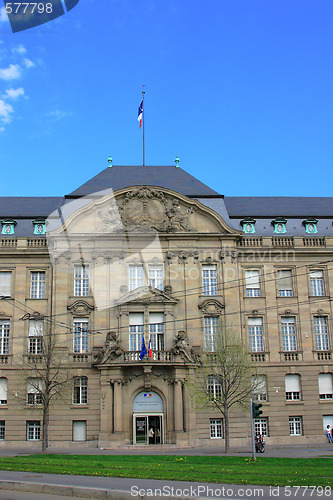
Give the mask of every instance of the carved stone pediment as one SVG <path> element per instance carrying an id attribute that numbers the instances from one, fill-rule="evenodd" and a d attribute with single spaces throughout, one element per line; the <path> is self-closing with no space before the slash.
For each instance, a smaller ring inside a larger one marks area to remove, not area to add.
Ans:
<path id="1" fill-rule="evenodd" d="M 119 212 L 123 228 L 129 231 L 140 232 L 157 230 L 165 232 L 194 231 L 194 228 L 190 226 L 189 217 L 194 208 L 181 203 L 177 198 L 166 197 L 162 191 L 147 187 L 143 187 L 128 192 L 119 204 Z M 112 226 L 114 231 L 119 229 L 119 214 L 112 217 L 118 219 L 116 224 L 109 213 L 108 217 L 111 221 L 107 221 L 104 213 L 104 230 L 107 230 Z"/>
<path id="2" fill-rule="evenodd" d="M 81 317 L 89 315 L 94 308 L 94 307 L 90 305 L 90 304 L 83 300 L 77 300 L 72 304 L 68 306 L 67 307 L 68 310 L 75 316 Z"/>
<path id="3" fill-rule="evenodd" d="M 118 299 L 115 303 L 123 303 L 132 302 L 144 304 L 159 303 L 171 304 L 175 304 L 179 301 L 167 293 L 158 289 L 146 286 L 142 286 L 144 287 L 139 287 L 125 294 Z"/>
<path id="4" fill-rule="evenodd" d="M 205 302 L 198 306 L 202 311 L 204 314 L 209 315 L 220 315 L 223 309 L 224 309 L 224 305 L 221 301 L 213 299 L 209 299 L 205 301 Z"/>

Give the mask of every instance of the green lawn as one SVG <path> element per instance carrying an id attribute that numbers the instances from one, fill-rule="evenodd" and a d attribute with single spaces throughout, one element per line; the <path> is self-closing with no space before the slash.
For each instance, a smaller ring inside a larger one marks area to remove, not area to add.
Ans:
<path id="1" fill-rule="evenodd" d="M 0 458 L 0 469 L 44 473 L 119 477 L 172 480 L 196 481 L 216 483 L 239 484 L 270 485 L 287 486 L 285 485 L 329 486 L 333 487 L 332 467 L 333 461 L 329 458 L 268 458 L 260 457 L 254 462 L 249 458 L 210 456 L 141 456 L 135 455 L 127 456 L 51 455 L 37 455 Z"/>

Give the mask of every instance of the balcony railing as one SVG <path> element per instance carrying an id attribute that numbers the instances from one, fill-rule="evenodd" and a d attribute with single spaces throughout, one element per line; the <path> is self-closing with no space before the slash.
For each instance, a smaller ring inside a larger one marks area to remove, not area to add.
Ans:
<path id="1" fill-rule="evenodd" d="M 140 351 L 127 351 L 123 353 L 123 362 L 127 363 L 138 362 L 142 362 L 146 361 L 151 362 L 172 362 L 173 358 L 172 353 L 168 351 L 153 351 L 152 353 L 152 357 L 147 357 L 147 353 L 141 361 L 140 356 Z"/>
<path id="2" fill-rule="evenodd" d="M 288 351 L 290 352 L 282 352 L 280 353 L 281 357 L 281 361 L 291 362 L 298 361 L 302 361 L 302 353 L 300 352 L 294 352 Z"/>
<path id="3" fill-rule="evenodd" d="M 332 360 L 332 355 L 331 351 L 317 351 L 316 353 L 318 361 L 328 361 Z"/>

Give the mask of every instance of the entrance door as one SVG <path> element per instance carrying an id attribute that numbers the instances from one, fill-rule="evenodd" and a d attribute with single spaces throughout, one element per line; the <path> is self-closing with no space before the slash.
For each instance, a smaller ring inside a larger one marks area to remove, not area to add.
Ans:
<path id="1" fill-rule="evenodd" d="M 136 444 L 163 444 L 163 428 L 162 426 L 163 422 L 162 415 L 134 415 L 133 436 L 133 442 Z"/>

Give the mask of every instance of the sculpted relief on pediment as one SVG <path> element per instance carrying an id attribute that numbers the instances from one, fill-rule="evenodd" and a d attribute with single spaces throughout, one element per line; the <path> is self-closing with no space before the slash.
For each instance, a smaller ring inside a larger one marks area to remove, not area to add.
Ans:
<path id="1" fill-rule="evenodd" d="M 116 203 L 113 199 L 109 207 L 99 211 L 98 214 L 101 220 L 99 228 L 101 232 L 117 232 L 124 229 L 135 232 L 148 231 L 176 232 L 183 231 L 196 231 L 190 224 L 189 217 L 193 212 L 194 208 L 181 203 L 177 198 L 166 197 L 162 191 L 145 187 L 127 192 L 125 196 Z"/>

